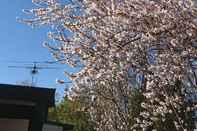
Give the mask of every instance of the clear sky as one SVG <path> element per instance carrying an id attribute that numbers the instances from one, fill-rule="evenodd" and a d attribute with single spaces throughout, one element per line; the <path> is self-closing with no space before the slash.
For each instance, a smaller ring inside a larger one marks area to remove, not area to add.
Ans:
<path id="1" fill-rule="evenodd" d="M 8 68 L 8 66 L 23 66 L 23 63 L 14 63 L 8 61 L 40 61 L 53 60 L 53 59 L 48 50 L 42 46 L 43 41 L 47 40 L 47 27 L 36 28 L 32 29 L 30 26 L 19 23 L 16 21 L 16 17 L 24 17 L 24 14 L 22 13 L 22 9 L 30 8 L 35 7 L 30 0 L 1 0 L 0 5 L 0 40 L 1 38 L 0 45 L 0 83 L 10 84 L 14 84 L 21 81 L 27 80 L 31 80 L 30 70 L 26 69 L 20 69 Z M 63 72 L 65 70 L 70 70 L 67 66 L 63 65 L 53 65 L 55 66 L 62 67 L 65 69 L 51 70 L 40 70 L 39 73 L 36 77 L 37 81 L 37 86 L 53 88 L 57 88 L 57 93 L 62 94 L 64 86 L 55 83 L 56 78 L 65 79 Z"/>

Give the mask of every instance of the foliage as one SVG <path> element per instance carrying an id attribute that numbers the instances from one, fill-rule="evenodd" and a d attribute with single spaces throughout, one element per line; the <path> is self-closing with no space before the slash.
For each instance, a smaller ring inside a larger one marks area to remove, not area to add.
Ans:
<path id="1" fill-rule="evenodd" d="M 54 28 L 48 35 L 50 39 L 56 40 L 56 44 L 45 44 L 53 54 L 57 60 L 73 67 L 83 67 L 82 70 L 74 74 L 64 73 L 73 81 L 72 98 L 82 97 L 87 108 L 90 113 L 91 119 L 94 123 L 97 131 L 126 131 L 143 128 L 157 128 L 157 123 L 166 124 L 170 118 L 173 122 L 172 129 L 177 130 L 191 129 L 190 122 L 184 118 L 196 108 L 195 101 L 189 98 L 196 93 L 196 69 L 197 49 L 196 51 L 197 44 L 196 40 L 197 36 L 197 10 L 193 5 L 192 1 L 188 0 L 91 0 L 72 0 L 60 3 L 55 0 L 32 0 L 37 5 L 39 5 L 37 9 L 23 10 L 28 14 L 33 14 L 34 18 L 20 21 L 35 26 L 46 25 L 50 25 Z M 128 106 L 134 89 L 139 89 L 144 97 L 140 104 L 143 108 L 138 115 L 133 118 L 130 113 L 134 107 Z M 136 122 L 130 122 L 131 118 Z"/>
<path id="2" fill-rule="evenodd" d="M 92 128 L 92 123 L 88 120 L 89 116 L 89 114 L 83 110 L 82 106 L 80 102 L 76 100 L 69 100 L 68 98 L 64 98 L 60 103 L 58 103 L 57 107 L 53 108 L 52 108 L 49 110 L 48 119 L 53 121 L 65 123 L 69 123 L 74 125 L 74 127 L 73 131 L 94 131 L 93 126 Z"/>

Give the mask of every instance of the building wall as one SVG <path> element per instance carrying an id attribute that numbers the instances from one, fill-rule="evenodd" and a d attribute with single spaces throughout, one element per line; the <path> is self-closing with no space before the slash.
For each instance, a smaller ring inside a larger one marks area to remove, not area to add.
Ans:
<path id="1" fill-rule="evenodd" d="M 44 124 L 43 129 L 42 131 L 63 131 L 63 128 L 60 126 L 47 124 Z"/>
<path id="2" fill-rule="evenodd" d="M 28 131 L 29 122 L 28 120 L 18 119 L 0 119 L 0 131 Z"/>

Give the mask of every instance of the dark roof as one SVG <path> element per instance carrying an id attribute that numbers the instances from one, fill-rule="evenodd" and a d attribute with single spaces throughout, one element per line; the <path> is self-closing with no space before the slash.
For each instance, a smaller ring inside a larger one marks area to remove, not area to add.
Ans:
<path id="1" fill-rule="evenodd" d="M 4 118 L 19 119 L 32 119 L 33 114 L 34 116 L 34 111 L 35 111 L 33 106 L 26 106 L 22 105 L 24 106 L 18 105 L 4 104 L 0 104 L 1 108 L 0 109 L 0 118 Z"/>
<path id="2" fill-rule="evenodd" d="M 0 118 L 22 119 L 26 119 L 30 120 L 30 130 L 32 130 L 41 131 L 42 129 L 43 122 L 47 121 L 47 116 L 48 108 L 54 106 L 55 104 L 55 99 L 54 101 L 55 93 L 55 89 L 43 88 L 37 87 L 33 87 L 16 85 L 0 84 Z M 73 125 L 69 124 L 64 124 L 52 122 L 46 122 L 49 124 L 63 127 L 64 130 L 68 130 L 73 129 Z"/>
<path id="3" fill-rule="evenodd" d="M 44 88 L 36 87 L 24 86 L 16 85 L 0 84 L 0 99 L 7 100 L 23 101 L 30 102 L 39 103 L 48 104 L 45 106 L 51 107 L 55 105 L 55 99 L 54 101 L 55 93 L 55 89 Z"/>

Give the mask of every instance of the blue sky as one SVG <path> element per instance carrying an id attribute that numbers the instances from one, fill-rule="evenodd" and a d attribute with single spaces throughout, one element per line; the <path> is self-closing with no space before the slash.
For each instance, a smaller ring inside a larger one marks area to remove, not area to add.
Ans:
<path id="1" fill-rule="evenodd" d="M 30 8 L 35 7 L 30 0 L 1 0 L 0 7 L 0 40 L 1 38 L 0 47 L 0 83 L 13 84 L 22 81 L 27 80 L 31 80 L 30 70 L 26 69 L 20 69 L 8 68 L 8 66 L 18 65 L 16 66 L 25 65 L 22 63 L 13 63 L 8 61 L 40 61 L 53 60 L 53 59 L 48 50 L 42 46 L 43 41 L 47 41 L 47 28 L 45 27 L 36 28 L 32 29 L 30 26 L 16 22 L 16 17 L 24 17 L 24 14 L 22 13 L 22 9 Z M 56 78 L 65 79 L 63 72 L 65 70 L 71 70 L 65 65 L 53 65 L 55 66 L 62 67 L 65 69 L 51 70 L 40 70 L 40 73 L 36 76 L 37 82 L 37 86 L 55 88 L 57 88 L 57 93 L 62 94 L 64 86 L 55 83 Z"/>

